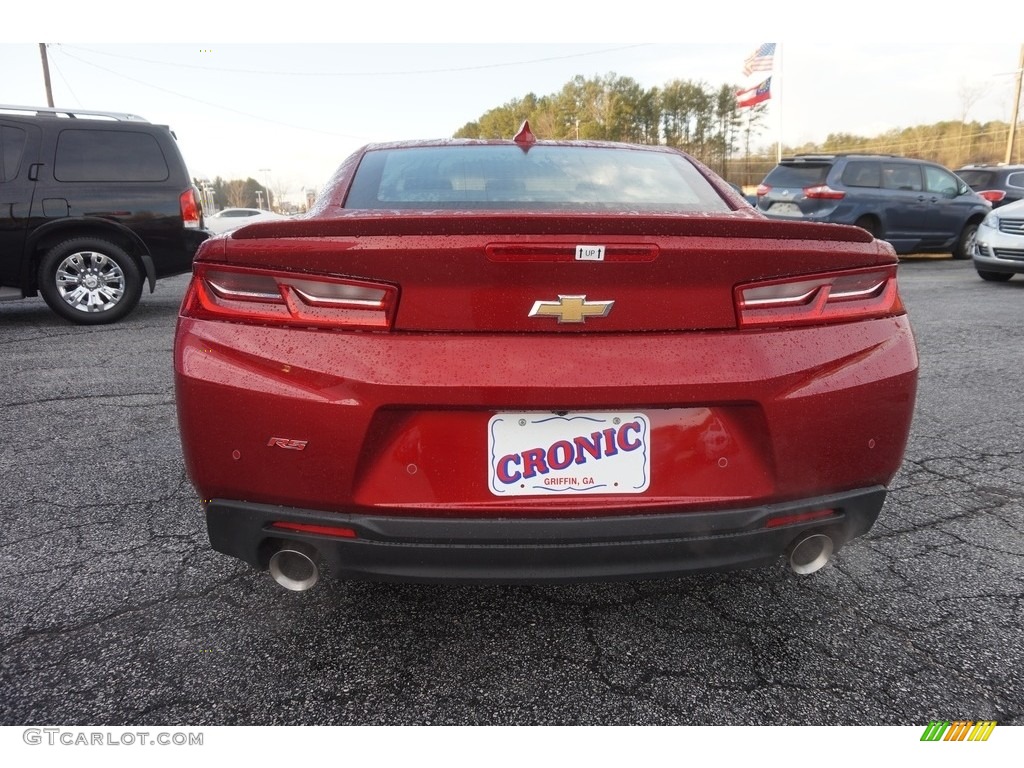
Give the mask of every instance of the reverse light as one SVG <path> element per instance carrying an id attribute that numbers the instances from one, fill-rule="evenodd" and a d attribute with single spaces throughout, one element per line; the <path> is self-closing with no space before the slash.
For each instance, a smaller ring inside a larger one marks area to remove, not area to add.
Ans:
<path id="1" fill-rule="evenodd" d="M 359 538 L 356 532 L 353 528 L 300 523 L 278 521 L 271 523 L 271 527 L 276 529 L 302 533 L 307 533 L 334 537 L 339 538 Z"/>
<path id="2" fill-rule="evenodd" d="M 827 199 L 836 200 L 843 199 L 846 193 L 843 191 L 835 190 L 826 185 L 815 186 L 804 188 L 803 192 L 806 197 L 810 199 Z"/>
<path id="3" fill-rule="evenodd" d="M 802 523 L 804 523 L 837 516 L 835 510 L 831 509 L 821 509 L 805 512 L 774 516 L 767 519 L 764 524 L 764 528 L 773 528 Z"/>
<path id="4" fill-rule="evenodd" d="M 247 323 L 355 330 L 386 330 L 391 327 L 398 291 L 396 286 L 355 279 L 348 279 L 271 270 L 196 263 L 192 280 L 182 306 L 182 315 L 189 317 Z"/>
<path id="5" fill-rule="evenodd" d="M 740 327 L 790 325 L 808 325 L 859 320 L 903 314 L 904 308 L 898 291 L 895 265 L 882 268 L 871 268 L 736 286 L 735 299 Z"/>
<path id="6" fill-rule="evenodd" d="M 179 200 L 180 210 L 184 226 L 191 229 L 196 229 L 200 227 L 201 219 L 201 208 L 198 197 L 194 188 L 190 188 L 181 193 Z"/>

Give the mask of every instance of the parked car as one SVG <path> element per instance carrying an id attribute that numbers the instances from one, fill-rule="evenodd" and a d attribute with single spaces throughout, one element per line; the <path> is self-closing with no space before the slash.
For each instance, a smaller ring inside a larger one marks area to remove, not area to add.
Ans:
<path id="1" fill-rule="evenodd" d="M 992 164 L 967 165 L 955 171 L 958 176 L 982 197 L 992 203 L 993 209 L 1023 199 L 1024 199 L 1024 165 Z"/>
<path id="2" fill-rule="evenodd" d="M 251 223 L 262 221 L 280 220 L 288 217 L 267 210 L 248 208 L 226 208 L 206 218 L 206 227 L 212 234 L 221 234 Z"/>
<path id="3" fill-rule="evenodd" d="M 974 265 L 980 277 L 988 281 L 1004 282 L 1012 278 L 1014 274 L 1024 273 L 1024 200 L 1019 200 L 992 211 L 984 220 L 979 230 L 973 260 Z"/>
<path id="4" fill-rule="evenodd" d="M 206 239 L 198 190 L 194 187 L 170 129 L 126 113 L 11 106 L 0 106 L 0 240 L 0 301 L 41 295 L 53 311 L 76 324 L 110 323 L 125 317 L 141 299 L 144 280 L 152 293 L 157 279 L 190 271 L 196 248 Z"/>
<path id="5" fill-rule="evenodd" d="M 921 160 L 888 155 L 837 154 L 833 155 L 799 155 L 783 159 L 766 177 L 757 190 L 758 209 L 770 217 L 855 225 L 892 244 L 897 253 L 928 252 L 949 252 L 957 259 L 971 258 L 977 227 L 992 206 L 969 188 L 966 183 L 944 167 Z"/>
<path id="6" fill-rule="evenodd" d="M 595 142 L 538 141 L 526 124 L 513 140 L 407 142 L 364 146 L 343 163 L 310 214 L 300 220 L 256 223 L 203 244 L 181 307 L 174 347 L 176 399 L 185 464 L 204 507 L 212 547 L 266 570 L 287 589 L 309 589 L 325 563 L 339 579 L 535 582 L 637 578 L 766 565 L 785 555 L 797 573 L 816 571 L 842 544 L 872 527 L 902 458 L 913 412 L 918 368 L 914 339 L 897 287 L 897 258 L 891 246 L 854 227 L 767 220 L 701 163 L 672 148 Z"/>

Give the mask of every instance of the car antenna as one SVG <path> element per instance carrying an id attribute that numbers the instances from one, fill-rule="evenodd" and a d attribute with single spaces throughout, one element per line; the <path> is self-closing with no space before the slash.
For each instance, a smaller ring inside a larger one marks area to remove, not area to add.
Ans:
<path id="1" fill-rule="evenodd" d="M 528 150 L 531 146 L 537 142 L 537 138 L 531 129 L 528 120 L 524 120 L 518 132 L 512 140 L 523 147 L 524 151 Z"/>

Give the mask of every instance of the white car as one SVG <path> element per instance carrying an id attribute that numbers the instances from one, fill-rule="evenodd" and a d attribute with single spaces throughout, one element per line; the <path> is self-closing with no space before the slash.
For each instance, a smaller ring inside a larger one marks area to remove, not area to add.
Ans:
<path id="1" fill-rule="evenodd" d="M 1014 274 L 1024 273 L 1024 199 L 995 209 L 987 215 L 978 230 L 973 257 L 974 265 L 980 277 L 986 280 L 1002 282 L 1011 279 Z"/>
<path id="2" fill-rule="evenodd" d="M 286 216 L 265 210 L 248 208 L 226 208 L 208 217 L 205 221 L 207 230 L 215 234 L 220 234 L 233 230 L 250 223 L 286 219 Z"/>

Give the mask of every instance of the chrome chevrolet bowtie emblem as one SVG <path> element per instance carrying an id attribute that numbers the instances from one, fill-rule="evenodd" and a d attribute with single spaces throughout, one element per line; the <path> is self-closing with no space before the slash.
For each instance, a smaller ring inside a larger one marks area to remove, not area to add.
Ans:
<path id="1" fill-rule="evenodd" d="M 558 301 L 536 301 L 528 317 L 552 317 L 557 318 L 558 323 L 584 323 L 587 317 L 604 317 L 608 315 L 615 301 L 596 301 L 588 302 L 585 295 L 559 295 Z"/>

